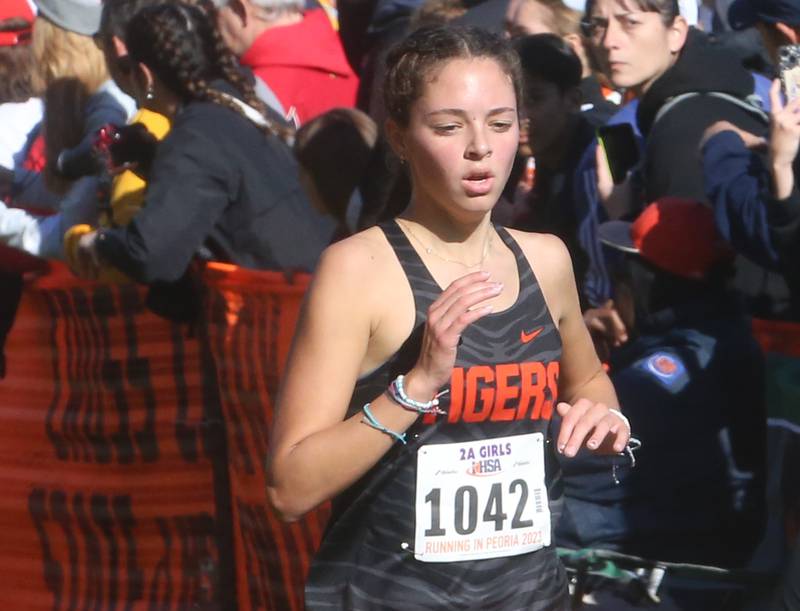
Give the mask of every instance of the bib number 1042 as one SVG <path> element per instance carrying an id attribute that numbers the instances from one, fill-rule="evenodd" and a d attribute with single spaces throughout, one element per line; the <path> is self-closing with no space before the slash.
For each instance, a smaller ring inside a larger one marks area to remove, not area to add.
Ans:
<path id="1" fill-rule="evenodd" d="M 417 473 L 415 511 L 415 558 L 425 562 L 445 562 L 511 556 L 530 552 L 550 544 L 550 519 L 544 475 L 543 435 L 539 433 L 448 444 L 430 444 L 419 449 L 417 456 Z"/>
<path id="2" fill-rule="evenodd" d="M 528 483 L 523 479 L 513 479 L 505 492 L 502 484 L 498 482 L 491 485 L 487 498 L 481 504 L 478 490 L 475 486 L 465 485 L 456 489 L 454 494 L 453 529 L 458 535 L 469 535 L 475 532 L 479 522 L 493 524 L 494 531 L 504 531 L 510 518 L 510 529 L 525 529 L 533 526 L 533 520 L 523 518 L 529 499 Z M 450 525 L 442 525 L 441 500 L 442 488 L 433 488 L 425 497 L 425 501 L 430 507 L 430 527 L 425 529 L 425 537 L 447 536 Z M 542 500 L 539 494 L 536 494 L 536 511 L 541 511 Z M 507 510 L 507 506 L 512 511 L 511 515 Z"/>

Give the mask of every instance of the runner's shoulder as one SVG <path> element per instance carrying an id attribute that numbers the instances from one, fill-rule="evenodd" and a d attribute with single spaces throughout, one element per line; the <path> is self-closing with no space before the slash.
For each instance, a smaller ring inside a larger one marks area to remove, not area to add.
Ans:
<path id="1" fill-rule="evenodd" d="M 529 232 L 508 228 L 508 232 L 517 242 L 532 265 L 536 267 L 535 271 L 539 271 L 538 267 L 551 269 L 554 267 L 559 270 L 571 269 L 571 257 L 563 241 L 558 237 L 551 234 Z"/>
<path id="2" fill-rule="evenodd" d="M 321 257 L 315 275 L 315 284 L 334 284 L 337 291 L 344 293 L 360 293 L 365 296 L 374 291 L 365 291 L 366 286 L 376 288 L 386 281 L 387 271 L 393 264 L 394 254 L 383 233 L 378 227 L 372 227 L 335 243 L 326 248 Z"/>

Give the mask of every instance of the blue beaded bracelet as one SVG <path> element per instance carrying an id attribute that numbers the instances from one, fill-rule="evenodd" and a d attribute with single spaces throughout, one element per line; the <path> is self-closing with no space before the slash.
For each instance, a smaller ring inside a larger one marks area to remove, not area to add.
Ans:
<path id="1" fill-rule="evenodd" d="M 387 428 L 380 423 L 374 416 L 369 408 L 369 402 L 362 407 L 363 414 L 362 422 L 379 431 L 389 435 L 404 444 L 406 444 L 406 437 L 405 433 L 398 433 Z"/>

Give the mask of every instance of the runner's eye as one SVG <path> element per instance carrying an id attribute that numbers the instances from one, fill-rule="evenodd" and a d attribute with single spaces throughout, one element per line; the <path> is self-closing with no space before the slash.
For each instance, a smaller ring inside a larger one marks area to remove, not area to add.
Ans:
<path id="1" fill-rule="evenodd" d="M 434 131 L 438 134 L 447 135 L 454 133 L 459 128 L 459 124 L 450 123 L 452 124 L 442 124 L 433 126 Z"/>
<path id="2" fill-rule="evenodd" d="M 505 132 L 511 129 L 513 122 L 511 121 L 496 121 L 492 122 L 491 126 L 495 131 L 500 132 Z"/>

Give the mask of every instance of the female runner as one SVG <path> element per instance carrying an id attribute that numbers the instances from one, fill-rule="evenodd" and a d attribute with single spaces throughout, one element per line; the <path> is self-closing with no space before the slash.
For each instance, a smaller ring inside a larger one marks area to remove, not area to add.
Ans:
<path id="1" fill-rule="evenodd" d="M 328 499 L 333 499 L 332 518 L 306 585 L 307 608 L 386 609 L 565 609 L 567 593 L 565 574 L 549 541 L 562 498 L 553 450 L 572 457 L 582 445 L 603 452 L 622 452 L 630 432 L 618 410 L 615 393 L 597 358 L 580 314 L 569 255 L 557 237 L 509 231 L 491 224 L 490 215 L 508 177 L 518 142 L 519 66 L 512 49 L 501 39 L 479 30 L 436 27 L 418 30 L 390 53 L 384 93 L 388 112 L 387 133 L 397 154 L 408 166 L 414 187 L 411 202 L 401 217 L 337 243 L 324 252 L 305 304 L 280 397 L 270 460 L 268 492 L 275 507 L 290 521 Z M 557 398 L 560 429 L 552 426 Z"/>

